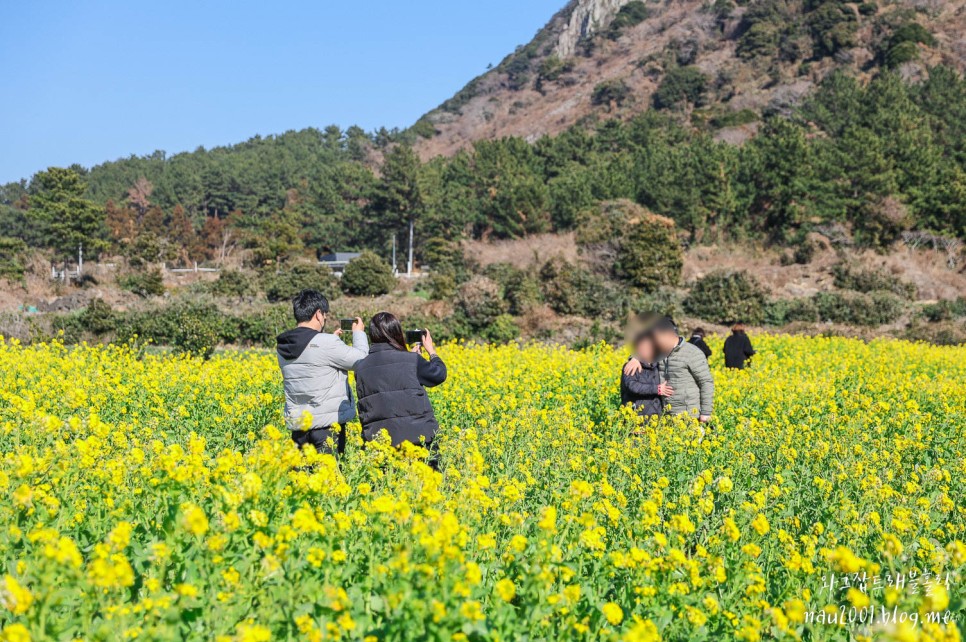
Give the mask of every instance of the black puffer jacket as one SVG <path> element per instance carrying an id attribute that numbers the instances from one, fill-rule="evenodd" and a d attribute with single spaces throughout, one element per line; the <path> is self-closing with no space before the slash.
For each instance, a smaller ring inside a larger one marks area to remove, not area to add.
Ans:
<path id="1" fill-rule="evenodd" d="M 749 338 L 745 332 L 741 331 L 735 332 L 726 339 L 723 347 L 726 368 L 739 369 L 744 369 L 746 360 L 752 357 L 755 353 Z"/>
<path id="2" fill-rule="evenodd" d="M 660 370 L 657 364 L 648 364 L 644 363 L 640 373 L 632 376 L 628 376 L 622 373 L 621 382 L 621 401 L 623 406 L 631 402 L 635 410 L 642 416 L 657 416 L 664 413 L 664 399 L 658 395 L 658 387 L 661 382 Z"/>
<path id="3" fill-rule="evenodd" d="M 407 441 L 416 444 L 432 442 L 439 427 L 425 389 L 443 383 L 447 374 L 445 365 L 437 355 L 428 361 L 415 353 L 398 350 L 387 344 L 373 344 L 367 357 L 356 365 L 355 374 L 359 414 L 363 429 L 363 438 L 368 441 L 375 439 L 381 430 L 387 430 L 395 447 Z"/>

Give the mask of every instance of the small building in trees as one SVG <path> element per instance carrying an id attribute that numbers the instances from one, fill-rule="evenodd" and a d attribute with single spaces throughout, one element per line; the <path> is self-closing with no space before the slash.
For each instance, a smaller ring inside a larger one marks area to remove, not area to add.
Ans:
<path id="1" fill-rule="evenodd" d="M 350 261 L 361 256 L 361 253 L 355 252 L 336 252 L 323 255 L 319 258 L 319 263 L 328 267 L 336 274 L 342 274 Z"/>

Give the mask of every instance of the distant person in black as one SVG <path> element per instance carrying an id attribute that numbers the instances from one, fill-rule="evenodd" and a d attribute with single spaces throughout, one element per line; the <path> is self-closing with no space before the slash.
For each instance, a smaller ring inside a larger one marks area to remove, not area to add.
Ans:
<path id="1" fill-rule="evenodd" d="M 380 312 L 372 317 L 369 328 L 370 347 L 368 356 L 355 365 L 355 375 L 359 415 L 365 441 L 372 441 L 385 429 L 393 446 L 398 448 L 406 441 L 430 450 L 429 465 L 435 468 L 437 464 L 434 440 L 439 427 L 432 406 L 425 389 L 441 384 L 447 379 L 447 368 L 438 355 L 430 333 L 426 330 L 421 342 L 407 349 L 401 324 L 395 316 L 387 312 Z M 421 357 L 420 352 L 425 352 L 429 359 Z"/>
<path id="2" fill-rule="evenodd" d="M 699 348 L 706 358 L 710 358 L 712 351 L 711 349 L 704 340 L 705 332 L 702 328 L 696 328 L 692 333 L 689 342 Z"/>
<path id="3" fill-rule="evenodd" d="M 739 322 L 734 325 L 732 329 L 732 334 L 725 340 L 724 345 L 725 364 L 726 368 L 737 369 L 743 369 L 747 360 L 756 354 L 746 333 L 744 324 Z"/>

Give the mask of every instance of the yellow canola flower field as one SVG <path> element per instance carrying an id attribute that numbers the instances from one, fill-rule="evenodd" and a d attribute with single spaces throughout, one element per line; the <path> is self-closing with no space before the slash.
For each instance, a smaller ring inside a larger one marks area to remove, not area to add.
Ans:
<path id="1" fill-rule="evenodd" d="M 350 425 L 350 448 L 344 460 L 298 453 L 281 427 L 281 383 L 273 354 L 227 353 L 208 360 L 145 355 L 120 347 L 0 344 L 0 637 L 4 640 L 717 640 L 961 640 L 966 556 L 966 350 L 890 341 L 761 336 L 753 368 L 735 373 L 722 369 L 720 342 L 712 341 L 718 393 L 713 427 L 704 434 L 691 422 L 643 425 L 618 404 L 617 380 L 626 353 L 603 346 L 582 351 L 543 346 L 444 346 L 451 381 L 431 393 L 441 425 L 442 475 L 423 465 L 417 448 L 400 456 L 383 446 L 360 448 L 359 425 Z"/>

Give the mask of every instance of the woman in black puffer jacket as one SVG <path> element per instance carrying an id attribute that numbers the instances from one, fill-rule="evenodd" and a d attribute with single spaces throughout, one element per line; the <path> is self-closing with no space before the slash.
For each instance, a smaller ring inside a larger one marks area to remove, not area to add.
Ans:
<path id="1" fill-rule="evenodd" d="M 395 316 L 382 311 L 372 318 L 369 328 L 370 348 L 369 355 L 355 366 L 355 376 L 359 415 L 363 430 L 363 439 L 373 441 L 383 429 L 387 431 L 393 446 L 398 447 L 407 442 L 422 446 L 433 452 L 433 442 L 439 427 L 425 388 L 442 384 L 447 378 L 446 366 L 437 354 L 431 335 L 426 331 L 421 342 L 413 346 L 413 351 L 407 350 L 401 324 Z M 419 354 L 420 350 L 424 350 L 430 359 L 425 359 Z"/>

